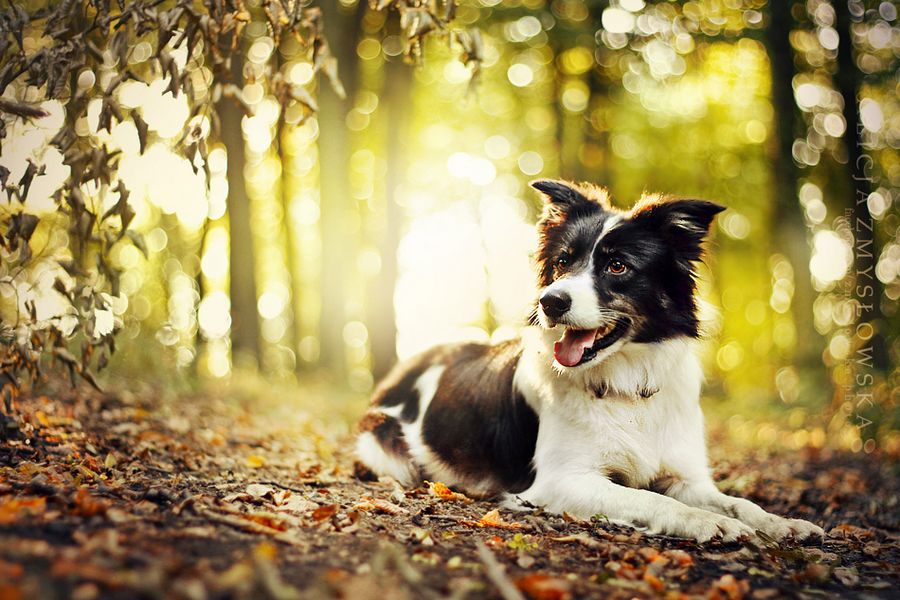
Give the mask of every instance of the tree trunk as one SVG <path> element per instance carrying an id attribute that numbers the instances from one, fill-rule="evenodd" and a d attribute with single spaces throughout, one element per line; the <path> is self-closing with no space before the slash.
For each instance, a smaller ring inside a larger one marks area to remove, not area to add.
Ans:
<path id="1" fill-rule="evenodd" d="M 290 320 L 283 339 L 283 344 L 289 348 L 294 356 L 294 372 L 300 372 L 302 363 L 299 357 L 299 343 L 302 338 L 302 326 L 299 309 L 301 297 L 301 290 L 296 252 L 296 240 L 291 209 L 294 183 L 292 157 L 285 154 L 286 141 L 294 131 L 294 127 L 285 121 L 285 112 L 283 107 L 276 126 L 276 141 L 281 172 L 279 182 L 279 190 L 282 209 L 282 231 L 284 238 L 285 266 L 287 272 L 290 294 L 288 315 Z M 284 63 L 281 52 L 277 50 L 278 69 L 282 68 Z"/>
<path id="2" fill-rule="evenodd" d="M 793 54 L 789 38 L 793 21 L 791 10 L 794 2 L 786 1 L 769 3 L 771 20 L 766 39 L 772 78 L 771 96 L 775 114 L 773 125 L 776 143 L 771 154 L 774 198 L 772 215 L 775 249 L 786 256 L 794 271 L 794 294 L 792 302 L 792 314 L 796 332 L 795 363 L 806 370 L 821 370 L 821 353 L 824 347 L 823 337 L 815 330 L 812 307 L 816 294 L 812 285 L 809 267 L 810 257 L 810 243 L 802 207 L 798 200 L 798 169 L 793 159 L 792 148 L 798 124 L 797 106 L 794 101 L 792 83 L 796 73 Z"/>
<path id="3" fill-rule="evenodd" d="M 854 297 L 860 302 L 859 321 L 873 325 L 874 333 L 873 338 L 863 345 L 871 346 L 874 368 L 884 377 L 889 370 L 889 359 L 883 334 L 881 302 L 884 297 L 883 285 L 875 275 L 875 267 L 881 252 L 881 245 L 875 233 L 874 220 L 868 211 L 867 198 L 875 188 L 873 179 L 874 161 L 863 152 L 862 125 L 859 116 L 859 99 L 862 81 L 862 74 L 855 64 L 851 31 L 852 17 L 849 11 L 847 0 L 839 0 L 834 3 L 837 20 L 836 25 L 839 36 L 838 59 L 838 69 L 834 78 L 836 87 L 843 99 L 843 114 L 846 124 L 844 140 L 849 163 L 843 173 L 847 185 L 848 201 L 844 206 L 852 211 L 853 219 L 851 226 L 855 237 L 854 258 L 856 289 L 862 288 L 866 293 Z"/>
<path id="4" fill-rule="evenodd" d="M 232 360 L 235 366 L 245 365 L 255 368 L 259 365 L 261 354 L 260 329 L 257 311 L 257 299 L 250 202 L 244 183 L 245 151 L 241 125 L 243 111 L 233 99 L 225 97 L 219 102 L 217 110 L 220 121 L 220 135 L 227 152 L 227 178 L 229 189 L 227 202 L 230 246 L 230 283 Z M 242 55 L 238 52 L 231 57 L 234 82 L 242 82 Z"/>
<path id="5" fill-rule="evenodd" d="M 378 242 L 382 268 L 372 286 L 369 308 L 369 333 L 373 375 L 377 381 L 387 373 L 396 360 L 396 318 L 394 306 L 394 296 L 398 275 L 397 252 L 401 236 L 402 212 L 396 198 L 405 179 L 407 142 L 410 138 L 409 125 L 411 110 L 411 88 L 412 70 L 399 58 L 395 58 L 386 63 L 383 99 L 387 110 L 387 168 L 385 184 L 385 205 L 384 226 Z"/>
<path id="6" fill-rule="evenodd" d="M 361 19 L 366 3 L 360 2 L 354 12 L 343 11 L 337 1 L 321 2 L 324 20 L 328 25 L 328 39 L 332 52 L 337 59 L 340 76 L 346 93 L 345 100 L 339 97 L 323 74 L 319 79 L 318 145 L 320 172 L 320 221 L 322 246 L 321 267 L 321 311 L 319 327 L 320 351 L 320 362 L 336 379 L 343 379 L 346 371 L 346 358 L 343 330 L 346 320 L 346 286 L 345 277 L 351 270 L 347 266 L 355 264 L 356 254 L 346 227 L 353 204 L 347 173 L 351 149 L 345 119 L 355 93 L 357 81 L 357 62 L 356 49 L 360 33 Z"/>

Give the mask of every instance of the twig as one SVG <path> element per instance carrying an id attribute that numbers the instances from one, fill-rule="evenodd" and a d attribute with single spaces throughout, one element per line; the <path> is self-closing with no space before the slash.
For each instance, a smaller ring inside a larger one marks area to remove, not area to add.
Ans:
<path id="1" fill-rule="evenodd" d="M 307 493 L 307 490 L 275 482 L 274 481 L 263 480 L 259 482 L 260 484 L 274 486 L 282 489 L 301 494 Z"/>
<path id="2" fill-rule="evenodd" d="M 306 548 L 308 546 L 304 542 L 292 535 L 286 532 L 277 531 L 258 523 L 229 514 L 224 514 L 199 506 L 192 506 L 193 510 L 199 515 L 211 521 L 226 525 L 246 532 L 266 535 L 279 542 L 296 547 Z"/>
<path id="3" fill-rule="evenodd" d="M 479 557 L 484 566 L 487 577 L 494 585 L 504 600 L 525 600 L 525 598 L 519 590 L 515 586 L 506 573 L 504 568 L 484 543 L 478 540 L 476 546 Z"/>

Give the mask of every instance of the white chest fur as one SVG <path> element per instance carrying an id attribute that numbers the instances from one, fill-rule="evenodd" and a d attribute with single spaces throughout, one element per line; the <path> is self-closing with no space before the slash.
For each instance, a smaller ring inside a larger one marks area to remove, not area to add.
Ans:
<path id="1" fill-rule="evenodd" d="M 698 401 L 702 377 L 698 362 L 687 339 L 671 340 L 657 344 L 632 345 L 624 348 L 598 366 L 561 374 L 552 367 L 547 343 L 535 333 L 530 341 L 526 336 L 525 351 L 517 373 L 517 384 L 541 418 L 535 457 L 535 465 L 538 478 L 590 472 L 613 476 L 634 487 L 644 487 L 658 477 L 668 472 L 673 463 L 694 460 L 705 465 L 703 423 Z M 605 395 L 598 397 L 597 389 L 606 389 Z"/>

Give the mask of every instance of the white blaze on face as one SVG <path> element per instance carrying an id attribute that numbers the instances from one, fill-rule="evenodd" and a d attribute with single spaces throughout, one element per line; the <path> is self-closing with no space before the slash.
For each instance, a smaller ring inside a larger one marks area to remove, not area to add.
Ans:
<path id="1" fill-rule="evenodd" d="M 583 270 L 564 277 L 554 282 L 543 290 L 542 294 L 549 292 L 559 292 L 567 294 L 571 300 L 571 307 L 565 317 L 566 325 L 577 328 L 595 328 L 603 324 L 599 298 L 596 289 L 594 260 L 593 255 L 596 248 L 605 235 L 623 220 L 620 215 L 610 215 L 604 222 L 600 233 L 595 241 L 591 250 L 591 257 L 587 265 Z"/>
<path id="2" fill-rule="evenodd" d="M 588 328 L 597 327 L 601 320 L 598 297 L 593 272 L 592 262 L 586 268 L 579 272 L 559 279 L 545 289 L 543 293 L 552 292 L 561 293 L 569 296 L 571 300 L 571 307 L 564 317 L 566 325 L 578 328 Z"/>

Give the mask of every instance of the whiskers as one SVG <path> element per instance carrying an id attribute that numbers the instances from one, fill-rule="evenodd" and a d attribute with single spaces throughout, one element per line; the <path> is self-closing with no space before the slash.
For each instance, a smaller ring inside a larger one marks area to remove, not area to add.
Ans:
<path id="1" fill-rule="evenodd" d="M 628 315 L 612 309 L 604 308 L 600 308 L 598 311 L 598 315 L 603 322 L 603 325 L 611 325 L 615 326 L 624 325 L 629 325 L 632 323 L 632 319 Z"/>

